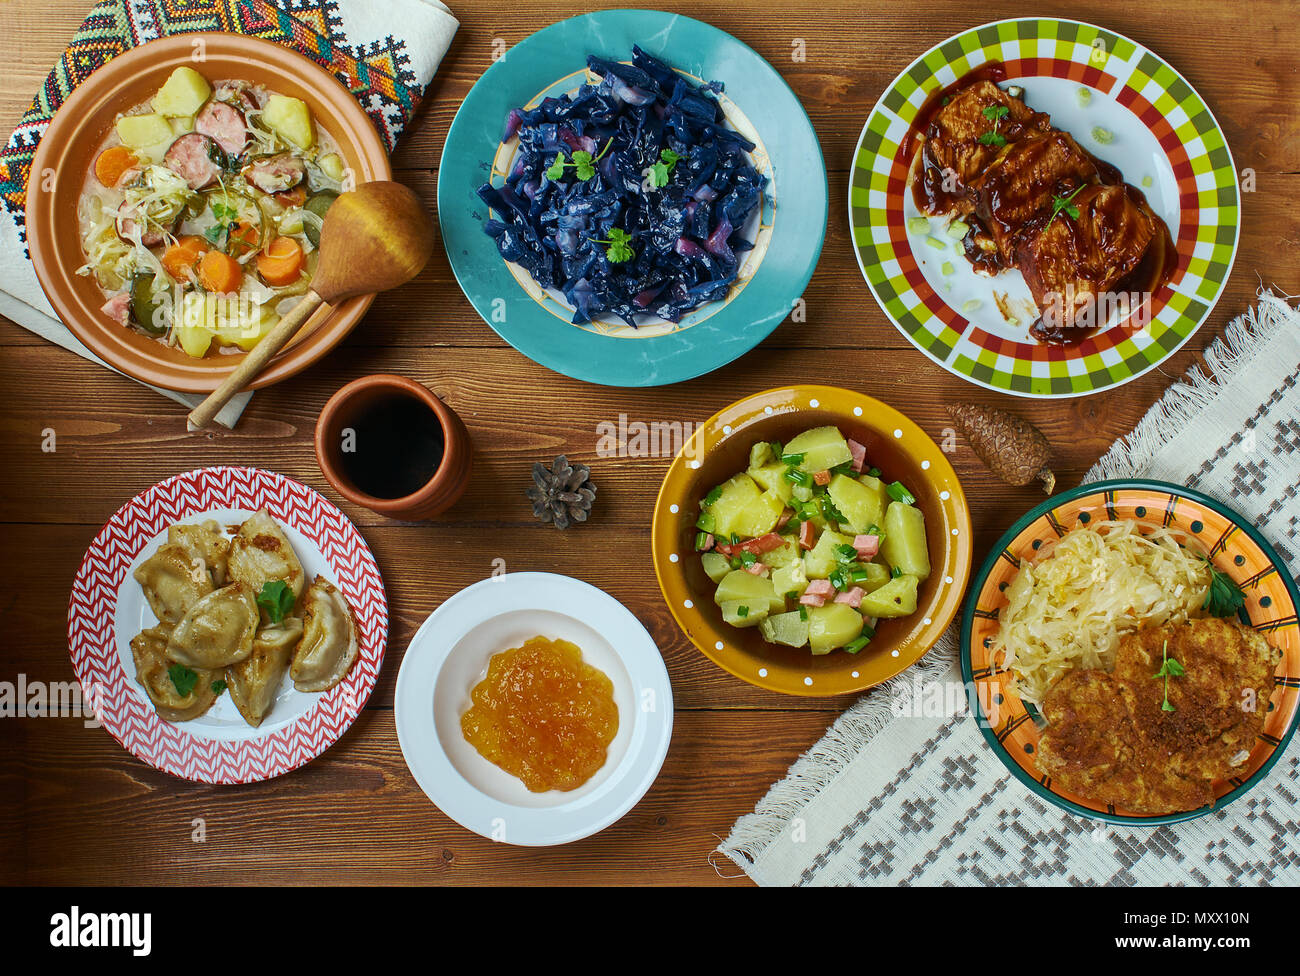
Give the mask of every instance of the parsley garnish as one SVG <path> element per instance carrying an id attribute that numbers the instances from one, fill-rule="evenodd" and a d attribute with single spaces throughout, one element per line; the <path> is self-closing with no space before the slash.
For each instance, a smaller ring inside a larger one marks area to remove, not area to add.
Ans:
<path id="1" fill-rule="evenodd" d="M 227 688 L 227 681 L 220 679 L 212 681 L 210 687 L 214 694 L 219 695 L 223 693 Z"/>
<path id="2" fill-rule="evenodd" d="M 288 615 L 294 604 L 294 595 L 290 587 L 282 580 L 271 580 L 264 583 L 256 598 L 257 604 L 266 611 L 268 617 L 272 623 L 279 623 Z"/>
<path id="3" fill-rule="evenodd" d="M 1060 212 L 1065 212 L 1070 219 L 1078 220 L 1080 212 L 1078 207 L 1071 205 L 1071 201 L 1087 184 L 1082 184 L 1066 197 L 1053 196 L 1053 210 L 1052 215 L 1048 222 L 1050 224 Z"/>
<path id="4" fill-rule="evenodd" d="M 1168 698 L 1168 682 L 1170 677 L 1182 677 L 1185 673 L 1185 669 L 1177 659 L 1168 657 L 1167 652 L 1167 639 L 1163 643 L 1162 654 L 1163 661 L 1160 670 L 1153 675 L 1154 678 L 1164 678 L 1164 699 L 1161 707 L 1163 711 L 1172 712 L 1177 709 L 1170 702 Z"/>
<path id="5" fill-rule="evenodd" d="M 1211 571 L 1211 583 L 1201 608 L 1218 618 L 1234 617 L 1245 602 L 1245 594 L 1229 576 L 1215 568 L 1207 558 L 1206 562 Z"/>
<path id="6" fill-rule="evenodd" d="M 1006 138 L 997 131 L 1000 121 L 1009 113 L 1009 109 L 1005 106 L 992 105 L 985 107 L 982 111 L 983 116 L 993 122 L 994 129 L 981 135 L 978 140 L 981 144 L 999 148 L 1005 146 L 1007 142 Z"/>
<path id="7" fill-rule="evenodd" d="M 633 238 L 628 232 L 616 227 L 610 229 L 608 239 L 589 238 L 593 243 L 606 244 L 606 257 L 612 263 L 622 263 L 632 260 L 635 256 L 635 252 L 631 245 Z"/>
<path id="8" fill-rule="evenodd" d="M 223 238 L 228 239 L 229 235 L 238 225 L 238 212 L 235 208 L 219 202 L 214 201 L 211 205 L 211 211 L 216 223 L 204 231 L 204 236 L 212 245 L 221 247 Z"/>
<path id="9" fill-rule="evenodd" d="M 593 178 L 596 172 L 595 165 L 608 151 L 612 144 L 612 136 L 598 156 L 594 157 L 584 150 L 577 150 L 572 153 L 571 161 L 565 162 L 563 152 L 558 153 L 551 165 L 544 173 L 553 182 L 562 178 L 565 168 L 574 168 L 576 178 L 584 182 Z"/>
<path id="10" fill-rule="evenodd" d="M 191 694 L 198 679 L 197 673 L 190 668 L 177 664 L 172 664 L 168 669 L 168 675 L 180 697 L 187 697 Z"/>
<path id="11" fill-rule="evenodd" d="M 670 175 L 677 162 L 684 157 L 666 148 L 661 150 L 660 161 L 650 167 L 649 180 L 652 186 L 659 188 L 666 186 L 669 181 Z"/>

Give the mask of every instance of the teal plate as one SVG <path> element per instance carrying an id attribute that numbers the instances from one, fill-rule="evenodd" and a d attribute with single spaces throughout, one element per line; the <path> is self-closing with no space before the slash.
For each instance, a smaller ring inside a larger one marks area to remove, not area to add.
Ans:
<path id="1" fill-rule="evenodd" d="M 720 29 L 683 16 L 653 10 L 608 10 L 564 20 L 527 37 L 486 70 L 462 104 L 451 124 L 440 165 L 437 204 L 445 249 L 461 289 L 484 321 L 514 348 L 537 363 L 574 378 L 611 386 L 655 386 L 692 379 L 728 364 L 757 345 L 790 313 L 811 277 L 825 239 L 828 209 L 826 172 L 817 136 L 798 98 L 772 66 L 750 48 Z M 616 322 L 573 325 L 570 311 L 553 294 L 542 291 L 525 271 L 504 261 L 481 225 L 489 213 L 475 191 L 490 178 L 498 185 L 515 141 L 503 146 L 501 137 L 507 112 L 574 89 L 584 81 L 587 54 L 627 61 L 635 44 L 695 79 L 719 80 L 726 86 L 721 101 L 729 123 L 758 144 L 752 156 L 756 167 L 770 179 L 757 227 L 743 229 L 756 243 L 727 299 L 702 306 L 677 324 L 652 324 L 635 331 Z"/>

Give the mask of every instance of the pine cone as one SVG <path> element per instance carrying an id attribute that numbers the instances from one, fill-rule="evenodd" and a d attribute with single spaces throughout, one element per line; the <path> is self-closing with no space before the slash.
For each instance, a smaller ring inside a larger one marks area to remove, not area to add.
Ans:
<path id="1" fill-rule="evenodd" d="M 1004 482 L 1016 486 L 1023 486 L 1037 479 L 1042 480 L 1046 494 L 1054 493 L 1056 475 L 1047 467 L 1052 451 L 1047 438 L 1034 426 L 1020 417 L 1003 410 L 972 403 L 956 403 L 946 406 L 946 411 L 969 441 L 973 450 L 983 463 Z"/>
<path id="2" fill-rule="evenodd" d="M 570 463 L 565 455 L 559 455 L 549 469 L 539 461 L 534 464 L 532 472 L 535 485 L 527 490 L 526 495 L 533 503 L 533 514 L 540 521 L 553 523 L 557 529 L 566 529 L 571 521 L 586 522 L 595 498 L 596 487 L 589 479 L 591 470 L 586 465 Z"/>

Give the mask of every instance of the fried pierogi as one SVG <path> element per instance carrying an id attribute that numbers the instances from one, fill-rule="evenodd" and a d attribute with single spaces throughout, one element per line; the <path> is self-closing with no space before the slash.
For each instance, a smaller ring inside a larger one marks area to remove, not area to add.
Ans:
<path id="1" fill-rule="evenodd" d="M 167 542 L 133 572 L 133 577 L 141 586 L 146 599 L 159 621 L 172 626 L 178 624 L 192 606 L 200 599 L 214 590 L 214 584 L 205 561 L 183 546 Z"/>
<path id="2" fill-rule="evenodd" d="M 227 569 L 230 580 L 246 582 L 256 594 L 266 582 L 281 580 L 289 586 L 296 600 L 301 596 L 306 582 L 302 566 L 281 526 L 264 509 L 247 518 L 230 544 Z"/>
<path id="3" fill-rule="evenodd" d="M 207 595 L 194 604 L 173 631 L 167 645 L 167 654 L 172 660 L 193 668 L 216 669 L 244 660 L 251 654 L 260 618 L 253 591 L 245 582 L 235 582 Z"/>
<path id="4" fill-rule="evenodd" d="M 180 667 L 168 657 L 166 651 L 171 630 L 164 625 L 145 630 L 131 640 L 130 645 L 136 670 L 136 679 L 144 689 L 159 715 L 169 721 L 178 722 L 191 720 L 204 714 L 217 698 L 212 686 L 215 676 L 211 671 L 200 669 L 173 677 L 171 669 Z M 181 695 L 181 688 L 186 688 L 186 693 Z"/>
<path id="5" fill-rule="evenodd" d="M 210 519 L 198 524 L 174 524 L 168 528 L 168 543 L 181 546 L 194 557 L 204 560 L 215 587 L 225 586 L 230 541 L 216 521 Z"/>
<path id="6" fill-rule="evenodd" d="M 303 635 L 294 654 L 290 672 L 296 688 L 304 692 L 318 692 L 327 690 L 338 684 L 350 669 L 358 654 L 358 634 L 350 608 L 340 591 L 318 574 L 304 596 L 302 603 L 305 619 Z"/>
<path id="7" fill-rule="evenodd" d="M 232 700 L 249 725 L 258 727 L 273 706 L 294 650 L 304 630 L 302 619 L 288 616 L 280 623 L 262 628 L 254 641 L 252 652 L 247 658 L 226 668 L 225 678 Z"/>

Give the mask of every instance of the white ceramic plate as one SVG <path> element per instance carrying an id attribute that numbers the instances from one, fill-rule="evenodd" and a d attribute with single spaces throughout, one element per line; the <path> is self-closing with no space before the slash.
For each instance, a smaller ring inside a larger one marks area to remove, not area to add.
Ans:
<path id="1" fill-rule="evenodd" d="M 242 783 L 275 777 L 309 762 L 336 741 L 354 721 L 375 686 L 387 638 L 387 602 L 378 568 L 366 542 L 339 508 L 308 487 L 276 473 L 252 468 L 216 467 L 179 474 L 145 490 L 119 509 L 91 542 L 73 585 L 69 606 L 69 647 L 74 670 L 85 691 L 94 697 L 100 722 L 134 755 L 166 773 L 206 783 Z M 350 604 L 359 628 L 360 656 L 345 680 L 326 693 L 307 694 L 296 691 L 286 676 L 271 712 L 257 729 L 246 724 L 226 693 L 200 718 L 178 724 L 161 719 L 138 683 L 129 641 L 157 621 L 132 573 L 164 541 L 169 524 L 214 519 L 223 527 L 237 524 L 262 507 L 283 527 L 309 579 L 319 574 L 337 586 Z"/>
<path id="2" fill-rule="evenodd" d="M 566 843 L 594 834 L 623 817 L 649 789 L 664 762 L 672 732 L 673 698 L 667 672 L 656 644 L 634 615 L 608 594 L 580 580 L 547 573 L 514 573 L 482 580 L 446 600 L 421 626 L 407 649 L 398 675 L 395 706 L 396 727 L 404 758 L 421 789 L 448 817 L 484 837 L 518 846 L 546 846 Z M 571 641 L 581 649 L 584 661 L 604 672 L 613 683 L 620 724 L 604 767 L 576 791 L 532 793 L 517 779 L 483 758 L 462 736 L 459 720 L 470 704 L 470 691 L 485 674 L 490 656 L 538 635 Z"/>

